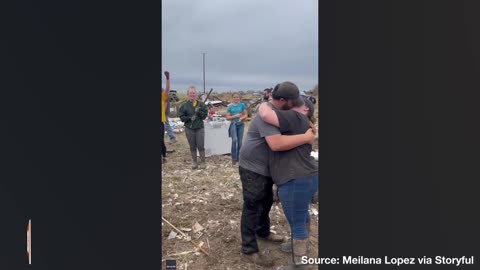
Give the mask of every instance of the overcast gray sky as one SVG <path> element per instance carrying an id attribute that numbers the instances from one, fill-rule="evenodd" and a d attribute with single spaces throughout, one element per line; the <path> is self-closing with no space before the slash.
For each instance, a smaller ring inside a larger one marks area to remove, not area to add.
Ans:
<path id="1" fill-rule="evenodd" d="M 301 91 L 311 89 L 317 84 L 318 78 L 318 0 L 224 0 L 220 1 L 200 0 L 162 0 L 162 69 L 171 71 L 171 88 L 184 93 L 189 85 L 195 85 L 199 91 L 203 91 L 203 52 L 205 52 L 205 87 L 208 92 L 212 87 L 216 92 L 231 91 L 262 90 L 268 87 L 273 87 L 278 83 L 289 80 L 297 84 Z"/>

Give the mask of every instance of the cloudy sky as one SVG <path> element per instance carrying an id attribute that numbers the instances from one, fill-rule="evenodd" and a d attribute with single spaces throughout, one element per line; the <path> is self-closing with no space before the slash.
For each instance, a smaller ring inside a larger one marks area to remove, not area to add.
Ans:
<path id="1" fill-rule="evenodd" d="M 318 80 L 318 0 L 225 0 L 221 1 L 199 0 L 162 0 L 162 69 L 171 71 L 171 88 L 184 93 L 189 85 L 195 85 L 199 91 L 203 91 L 203 53 L 205 53 L 205 87 L 208 92 L 212 87 L 216 92 L 231 91 L 262 90 L 268 87 L 274 87 L 277 83 L 288 80 L 297 84 L 301 91 L 312 89 Z"/>

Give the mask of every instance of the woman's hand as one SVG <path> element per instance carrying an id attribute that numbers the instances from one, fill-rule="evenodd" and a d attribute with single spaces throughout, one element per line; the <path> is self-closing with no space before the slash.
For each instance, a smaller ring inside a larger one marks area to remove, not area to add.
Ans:
<path id="1" fill-rule="evenodd" d="M 309 124 L 310 127 L 314 133 L 315 135 L 316 131 L 316 128 L 314 123 L 310 121 Z"/>
<path id="2" fill-rule="evenodd" d="M 305 135 L 307 136 L 308 144 L 309 142 L 312 146 L 314 144 L 316 139 L 315 137 L 315 133 L 312 128 L 309 128 L 305 133 Z"/>

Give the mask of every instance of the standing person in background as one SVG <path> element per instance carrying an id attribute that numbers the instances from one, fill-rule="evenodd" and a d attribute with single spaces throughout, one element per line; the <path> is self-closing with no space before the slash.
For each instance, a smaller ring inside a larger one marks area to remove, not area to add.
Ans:
<path id="1" fill-rule="evenodd" d="M 176 143 L 176 138 L 174 134 L 173 135 L 173 130 L 169 122 L 169 118 L 168 115 L 170 111 L 170 97 L 168 97 L 167 99 L 166 112 L 165 110 L 166 115 L 166 119 L 165 124 L 166 131 L 170 141 L 170 143 Z"/>
<path id="2" fill-rule="evenodd" d="M 194 86 L 190 86 L 187 90 L 187 94 L 189 100 L 182 105 L 179 109 L 179 116 L 181 120 L 185 125 L 185 131 L 187 139 L 190 149 L 192 160 L 192 169 L 196 169 L 198 168 L 202 169 L 206 168 L 205 159 L 205 152 L 204 143 L 205 137 L 204 124 L 203 120 L 206 118 L 208 113 L 206 105 L 201 101 L 197 100 L 196 94 L 196 90 Z M 197 163 L 197 149 L 200 156 L 200 164 Z"/>
<path id="3" fill-rule="evenodd" d="M 166 103 L 169 95 L 170 87 L 170 82 L 169 77 L 170 75 L 168 71 L 164 72 L 166 79 L 166 85 L 164 89 L 162 89 L 161 96 L 161 122 L 160 126 L 161 138 L 161 148 L 162 162 L 164 163 L 166 160 L 166 148 L 164 139 L 165 135 L 165 131 L 166 113 L 165 114 Z"/>
<path id="4" fill-rule="evenodd" d="M 212 120 L 213 116 L 213 114 L 214 116 L 216 112 L 213 106 L 211 105 L 210 104 L 210 109 L 208 111 L 208 119 L 211 120 Z"/>
<path id="5" fill-rule="evenodd" d="M 265 90 L 264 88 L 263 95 L 263 101 L 267 101 L 271 100 L 271 93 L 273 89 L 274 88 L 266 88 Z"/>
<path id="6" fill-rule="evenodd" d="M 232 139 L 231 151 L 232 165 L 234 165 L 238 162 L 239 154 L 242 143 L 244 131 L 244 124 L 243 120 L 247 117 L 247 112 L 245 104 L 242 102 L 240 102 L 240 96 L 238 93 L 234 93 L 232 97 L 233 99 L 232 103 L 228 105 L 226 119 L 231 121 L 229 129 L 229 135 Z"/>

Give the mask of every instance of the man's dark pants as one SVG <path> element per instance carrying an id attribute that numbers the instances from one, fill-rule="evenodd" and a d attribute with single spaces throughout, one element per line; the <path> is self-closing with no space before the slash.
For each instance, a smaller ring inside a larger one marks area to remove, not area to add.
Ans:
<path id="1" fill-rule="evenodd" d="M 273 203 L 273 194 L 272 190 L 273 182 L 271 177 L 267 177 L 248 170 L 239 166 L 239 172 L 242 184 L 244 202 L 243 207 L 241 220 L 242 254 L 251 254 L 259 251 L 256 239 L 256 235 L 263 237 L 268 237 L 270 233 L 270 224 L 269 213 Z"/>

